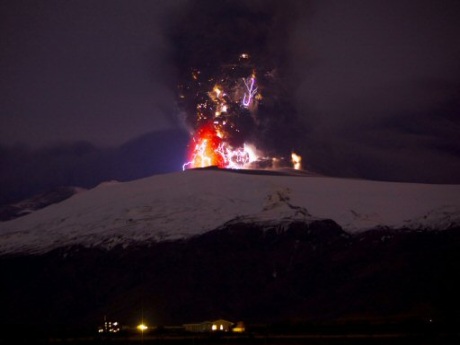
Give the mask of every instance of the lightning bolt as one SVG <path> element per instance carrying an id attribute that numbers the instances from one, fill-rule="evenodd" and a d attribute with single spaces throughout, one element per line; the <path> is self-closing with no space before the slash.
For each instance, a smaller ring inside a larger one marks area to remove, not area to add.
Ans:
<path id="1" fill-rule="evenodd" d="M 256 94 L 257 92 L 257 88 L 254 88 L 255 82 L 255 78 L 253 77 L 247 78 L 249 79 L 243 78 L 243 79 L 247 92 L 248 93 L 245 92 L 243 97 L 242 104 L 243 106 L 247 108 L 251 103 L 253 98 Z"/>

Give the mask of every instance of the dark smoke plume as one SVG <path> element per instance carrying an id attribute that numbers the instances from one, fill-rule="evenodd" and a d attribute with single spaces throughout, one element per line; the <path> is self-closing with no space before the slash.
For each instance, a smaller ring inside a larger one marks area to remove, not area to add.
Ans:
<path id="1" fill-rule="evenodd" d="M 236 90 L 241 86 L 242 80 L 253 72 L 257 79 L 257 87 L 260 95 L 255 106 L 249 110 L 237 106 L 235 101 L 230 102 L 226 117 L 222 116 L 218 119 L 227 125 L 226 132 L 232 145 L 240 145 L 244 140 L 249 140 L 259 148 L 271 155 L 289 155 L 291 150 L 295 150 L 303 128 L 297 116 L 292 95 L 293 84 L 287 76 L 289 58 L 288 53 L 290 32 L 299 15 L 305 13 L 307 6 L 305 1 L 251 0 L 229 0 L 223 1 L 198 0 L 189 2 L 183 16 L 171 33 L 175 49 L 174 60 L 178 73 L 179 103 L 188 128 L 194 133 L 212 116 L 216 109 L 208 100 L 209 93 L 216 84 L 224 85 L 228 90 Z M 197 117 L 197 108 L 205 108 Z"/>

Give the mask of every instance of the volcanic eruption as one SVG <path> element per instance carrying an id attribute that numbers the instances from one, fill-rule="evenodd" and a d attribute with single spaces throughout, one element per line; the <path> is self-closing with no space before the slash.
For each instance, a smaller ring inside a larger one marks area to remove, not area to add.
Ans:
<path id="1" fill-rule="evenodd" d="M 180 99 L 184 100 L 184 106 L 187 112 L 195 115 L 193 119 L 193 136 L 190 146 L 189 161 L 184 164 L 184 169 L 190 167 L 203 167 L 213 165 L 223 168 L 234 168 L 245 167 L 259 159 L 255 151 L 248 143 L 248 139 L 255 126 L 257 106 L 261 96 L 257 88 L 255 67 L 247 61 L 250 56 L 246 53 L 242 53 L 238 62 L 226 64 L 211 75 L 203 75 L 200 69 L 193 69 L 190 82 L 180 85 Z M 191 104 L 185 104 L 189 98 Z"/>
<path id="2" fill-rule="evenodd" d="M 178 69 L 178 103 L 191 135 L 187 159 L 182 169 L 212 166 L 230 168 L 271 167 L 274 159 L 287 164 L 293 150 L 297 150 L 295 142 L 302 126 L 297 118 L 289 90 L 288 79 L 283 77 L 286 63 L 286 46 L 285 39 L 291 19 L 295 17 L 296 6 L 281 4 L 277 1 L 225 1 L 217 3 L 207 0 L 199 0 L 189 4 L 188 11 L 174 30 L 175 62 Z"/>

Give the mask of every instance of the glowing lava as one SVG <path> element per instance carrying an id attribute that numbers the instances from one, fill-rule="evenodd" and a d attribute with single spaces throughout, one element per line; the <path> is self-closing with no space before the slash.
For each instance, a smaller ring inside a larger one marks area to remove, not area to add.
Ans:
<path id="1" fill-rule="evenodd" d="M 183 170 L 193 168 L 197 168 L 211 166 L 216 166 L 223 169 L 225 166 L 223 158 L 219 151 L 219 148 L 222 143 L 222 139 L 218 136 L 217 132 L 211 123 L 200 128 L 192 139 L 191 146 L 191 151 L 189 154 L 189 161 L 183 165 Z"/>
<path id="2" fill-rule="evenodd" d="M 220 168 L 226 168 L 237 169 L 246 167 L 251 163 L 258 159 L 255 149 L 248 144 L 244 144 L 243 147 L 234 148 L 220 138 L 219 134 L 211 123 L 200 128 L 192 139 L 191 146 L 192 148 L 189 154 L 189 161 L 183 165 L 183 170 L 194 168 L 200 168 L 210 166 L 216 166 Z"/>

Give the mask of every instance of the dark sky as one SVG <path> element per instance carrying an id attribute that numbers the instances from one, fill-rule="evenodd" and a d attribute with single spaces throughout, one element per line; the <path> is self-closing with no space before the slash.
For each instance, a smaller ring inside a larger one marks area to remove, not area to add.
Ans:
<path id="1" fill-rule="evenodd" d="M 169 129 L 175 125 L 172 121 L 174 109 L 174 95 L 164 83 L 163 75 L 167 74 L 169 42 L 164 41 L 165 17 L 169 17 L 180 1 L 114 1 L 108 0 L 88 1 L 31 0 L 21 1 L 1 1 L 0 28 L 1 49 L 0 62 L 1 84 L 1 144 L 10 144 L 21 142 L 37 146 L 56 142 L 86 140 L 98 145 L 110 146 L 117 145 L 153 130 Z"/>
<path id="2" fill-rule="evenodd" d="M 35 1 L 1 0 L 0 5 L 0 187 L 0 203 L 59 184 L 93 185 L 104 179 L 117 178 L 123 180 L 179 169 L 184 158 L 187 135 L 175 104 L 174 88 L 176 68 L 171 57 L 175 47 L 170 37 L 171 28 L 187 18 L 191 0 L 126 1 L 108 0 L 88 1 Z M 325 174 L 387 180 L 439 183 L 460 183 L 460 2 L 455 0 L 361 0 L 339 1 L 326 0 L 300 1 L 290 0 L 285 3 L 301 7 L 302 11 L 287 26 L 283 38 L 287 61 L 283 77 L 289 82 L 302 131 L 297 134 L 296 149 L 301 153 L 308 168 Z M 263 0 L 250 0 L 249 5 Z"/>

